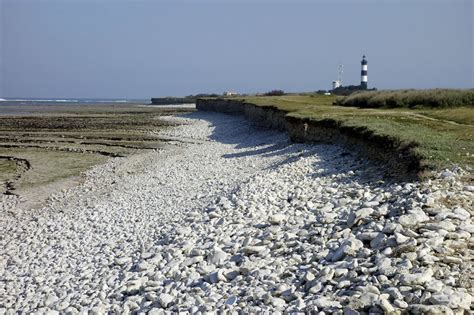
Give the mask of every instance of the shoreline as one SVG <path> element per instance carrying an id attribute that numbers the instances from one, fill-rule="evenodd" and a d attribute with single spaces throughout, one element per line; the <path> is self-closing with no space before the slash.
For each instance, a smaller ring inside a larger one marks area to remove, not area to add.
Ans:
<path id="1" fill-rule="evenodd" d="M 0 224 L 5 233 L 0 245 L 5 262 L 0 267 L 1 275 L 7 280 L 0 289 L 5 293 L 5 307 L 16 311 L 51 310 L 75 313 L 80 311 L 111 312 L 214 311 L 272 312 L 279 311 L 403 311 L 419 312 L 470 309 L 473 291 L 464 275 L 472 274 L 473 267 L 467 243 L 474 231 L 471 223 L 473 187 L 461 185 L 457 171 L 442 173 L 430 182 L 401 184 L 383 179 L 383 169 L 349 152 L 342 146 L 323 144 L 295 144 L 283 133 L 256 127 L 241 117 L 210 113 L 197 112 L 179 117 L 163 118 L 176 126 L 158 131 L 158 136 L 169 139 L 168 147 L 162 150 L 110 160 L 103 165 L 92 168 L 81 185 L 54 195 L 44 208 L 19 215 L 4 213 Z"/>
<path id="2" fill-rule="evenodd" d="M 80 178 L 82 172 L 95 165 L 104 163 L 109 157 L 125 156 L 143 151 L 160 149 L 164 145 L 164 141 L 147 133 L 151 130 L 168 127 L 168 124 L 160 120 L 161 115 L 188 112 L 193 108 L 151 108 L 141 107 L 137 104 L 94 104 L 90 103 L 52 104 L 29 104 L 18 107 L 10 104 L 12 102 L 1 102 L 0 107 L 0 156 L 5 157 L 0 160 L 1 182 L 3 187 L 2 194 L 16 195 L 20 198 L 9 197 L 8 207 L 4 204 L 1 209 L 7 210 L 14 206 L 26 207 L 41 205 L 49 194 L 69 186 Z"/>

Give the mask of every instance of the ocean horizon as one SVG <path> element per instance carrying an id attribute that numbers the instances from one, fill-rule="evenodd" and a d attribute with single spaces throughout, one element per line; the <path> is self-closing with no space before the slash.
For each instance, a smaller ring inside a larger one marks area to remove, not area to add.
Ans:
<path id="1" fill-rule="evenodd" d="M 31 105 L 35 103 L 39 103 L 43 105 L 47 104 L 68 103 L 83 104 L 106 103 L 149 103 L 151 99 L 135 99 L 113 98 L 10 98 L 4 97 L 0 98 L 0 102 L 12 102 Z"/>

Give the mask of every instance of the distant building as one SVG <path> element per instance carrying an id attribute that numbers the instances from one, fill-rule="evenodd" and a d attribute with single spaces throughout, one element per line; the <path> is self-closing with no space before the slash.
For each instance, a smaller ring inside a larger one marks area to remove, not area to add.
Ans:
<path id="1" fill-rule="evenodd" d="M 332 82 L 332 94 L 339 95 L 349 95 L 355 91 L 366 90 L 376 90 L 376 88 L 368 89 L 368 63 L 365 55 L 363 55 L 361 63 L 361 74 L 360 85 L 352 85 L 344 86 L 342 83 L 342 66 L 339 66 L 338 79 Z"/>
<path id="2" fill-rule="evenodd" d="M 223 96 L 227 97 L 231 96 L 235 96 L 239 94 L 238 93 L 229 91 L 225 91 L 223 94 Z"/>
<path id="3" fill-rule="evenodd" d="M 341 64 L 339 64 L 338 68 L 337 79 L 333 81 L 332 82 L 332 88 L 333 90 L 338 88 L 342 86 L 343 84 L 342 80 L 343 72 L 343 65 Z"/>
<path id="4" fill-rule="evenodd" d="M 363 54 L 363 58 L 361 62 L 361 85 L 360 83 L 361 89 L 366 90 L 368 86 L 367 84 L 368 78 L 367 67 L 367 63 L 368 65 L 365 54 L 364 56 Z"/>

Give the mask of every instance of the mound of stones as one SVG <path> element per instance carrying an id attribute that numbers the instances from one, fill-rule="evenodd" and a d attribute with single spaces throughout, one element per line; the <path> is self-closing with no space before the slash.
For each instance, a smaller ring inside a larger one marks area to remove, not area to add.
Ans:
<path id="1" fill-rule="evenodd" d="M 139 271 L 130 286 L 124 286 L 116 297 L 118 301 L 131 301 L 127 305 L 131 311 L 147 308 L 160 314 L 161 310 L 199 312 L 218 311 L 271 312 L 313 312 L 355 314 L 394 314 L 403 312 L 441 314 L 461 314 L 472 307 L 472 234 L 474 227 L 471 222 L 472 199 L 472 186 L 464 186 L 456 181 L 456 175 L 448 171 L 439 179 L 426 184 L 382 185 L 375 187 L 358 183 L 352 171 L 322 176 L 315 175 L 311 159 L 306 159 L 251 178 L 231 195 L 219 198 L 203 212 L 197 211 L 189 214 L 186 224 L 172 231 L 169 239 L 157 248 L 158 253 L 129 264 L 130 268 Z M 451 209 L 443 200 L 457 201 L 458 205 Z"/>

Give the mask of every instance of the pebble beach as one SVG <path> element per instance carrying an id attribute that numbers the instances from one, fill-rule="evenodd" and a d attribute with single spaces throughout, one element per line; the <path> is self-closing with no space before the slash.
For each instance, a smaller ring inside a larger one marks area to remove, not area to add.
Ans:
<path id="1" fill-rule="evenodd" d="M 130 313 L 144 314 L 229 312 L 256 313 L 312 312 L 323 314 L 394 314 L 398 313 L 463 314 L 471 311 L 474 279 L 473 256 L 473 214 L 474 186 L 463 181 L 466 171 L 455 167 L 444 171 L 423 182 L 395 182 L 384 178 L 384 168 L 337 145 L 292 143 L 285 133 L 256 127 L 241 117 L 205 112 L 162 118 L 178 125 L 155 132 L 168 143 L 165 147 L 151 152 L 110 159 L 88 171 L 79 186 L 52 195 L 40 209 L 21 209 L 17 195 L 2 195 L 0 214 L 0 314 L 33 313 L 41 314 Z"/>

